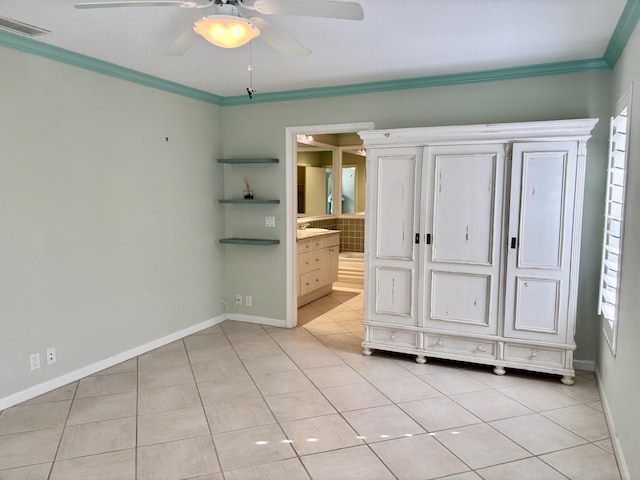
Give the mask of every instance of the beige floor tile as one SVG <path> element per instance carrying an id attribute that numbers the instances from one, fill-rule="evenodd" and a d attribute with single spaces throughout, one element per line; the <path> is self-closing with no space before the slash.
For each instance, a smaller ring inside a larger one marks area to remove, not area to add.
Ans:
<path id="1" fill-rule="evenodd" d="M 355 383 L 357 384 L 344 385 L 319 389 L 334 406 L 340 412 L 373 407 L 391 404 L 392 402 L 369 383 Z"/>
<path id="2" fill-rule="evenodd" d="M 328 316 L 335 322 L 341 324 L 354 322 L 359 323 L 359 328 L 363 328 L 362 324 L 363 318 L 362 314 L 356 311 L 350 310 L 343 310 L 345 311 L 332 312 L 325 314 Z"/>
<path id="3" fill-rule="evenodd" d="M 361 340 L 352 333 L 338 333 L 336 334 L 324 335 L 317 338 L 323 344 L 339 355 L 339 352 L 346 350 L 349 351 L 357 351 L 361 352 Z"/>
<path id="4" fill-rule="evenodd" d="M 399 403 L 438 397 L 442 396 L 442 393 L 435 389 L 431 386 L 417 377 L 410 376 L 393 379 L 382 380 L 372 382 L 375 387 L 394 402 Z"/>
<path id="5" fill-rule="evenodd" d="M 0 471 L 0 480 L 49 480 L 49 474 L 52 464 L 50 463 L 45 463 L 43 464 L 31 465 L 23 467 L 19 467 Z"/>
<path id="6" fill-rule="evenodd" d="M 601 412 L 604 412 L 604 409 L 601 401 L 599 400 L 595 402 L 590 402 L 585 405 L 589 405 L 588 406 L 595 409 Z"/>
<path id="7" fill-rule="evenodd" d="M 438 480 L 482 480 L 482 478 L 474 472 L 470 471 L 464 473 L 451 475 L 451 476 L 442 477 Z"/>
<path id="8" fill-rule="evenodd" d="M 282 426 L 287 436 L 292 442 L 291 444 L 299 455 L 306 455 L 359 445 L 363 444 L 363 440 L 359 439 L 358 435 L 346 421 L 338 414 L 302 419 L 283 423 Z"/>
<path id="9" fill-rule="evenodd" d="M 373 356 L 366 356 L 360 355 L 356 357 L 348 357 L 345 361 L 359 374 L 366 379 L 371 382 L 382 380 L 394 379 L 405 376 L 410 376 L 413 374 L 401 366 L 397 360 L 388 358 L 383 356 L 375 356 L 375 352 Z"/>
<path id="10" fill-rule="evenodd" d="M 63 430 L 61 427 L 52 429 L 21 433 L 0 436 L 0 470 L 8 469 L 42 463 L 52 462 L 56 453 Z"/>
<path id="11" fill-rule="evenodd" d="M 348 330 L 339 324 L 334 321 L 330 320 L 329 321 L 323 320 L 314 320 L 304 324 L 303 328 L 307 329 L 311 333 L 316 336 L 341 333 L 348 333 Z"/>
<path id="12" fill-rule="evenodd" d="M 453 401 L 446 397 L 438 397 L 436 398 L 428 399 L 398 404 L 399 407 L 429 432 L 433 432 L 446 429 L 459 427 L 479 423 L 482 421 L 473 415 Z"/>
<path id="13" fill-rule="evenodd" d="M 72 383 L 56 389 L 27 401 L 19 404 L 23 406 L 28 405 L 32 405 L 42 403 L 47 403 L 66 400 L 70 400 L 74 397 L 78 382 L 72 382 Z"/>
<path id="14" fill-rule="evenodd" d="M 151 389 L 169 386 L 195 383 L 194 376 L 189 365 L 167 367 L 163 369 L 144 370 L 139 372 L 138 377 L 138 386 L 140 390 L 147 389 Z"/>
<path id="15" fill-rule="evenodd" d="M 324 313 L 310 304 L 298 309 L 297 314 L 298 325 L 303 325 L 322 316 Z"/>
<path id="16" fill-rule="evenodd" d="M 530 409 L 526 407 L 496 390 L 485 390 L 477 392 L 473 392 L 449 396 L 451 399 L 462 406 L 481 419 L 486 422 L 500 419 L 529 414 L 534 413 Z"/>
<path id="17" fill-rule="evenodd" d="M 225 334 L 226 334 L 230 342 L 234 345 L 247 342 L 254 342 L 263 339 L 269 338 L 268 334 L 260 325 L 260 329 L 238 330 L 231 330 L 229 331 L 225 330 Z"/>
<path id="18" fill-rule="evenodd" d="M 439 373 L 455 373 L 461 370 L 465 364 L 446 360 L 428 358 L 426 364 L 420 364 L 415 361 L 416 357 L 412 355 L 407 355 L 398 358 L 397 364 L 417 376 Z"/>
<path id="19" fill-rule="evenodd" d="M 473 469 L 480 468 L 529 457 L 531 454 L 509 439 L 486 424 L 479 424 L 458 428 L 454 430 L 447 430 L 437 433 L 437 439 L 460 459 Z"/>
<path id="20" fill-rule="evenodd" d="M 113 452 L 58 461 L 54 465 L 50 480 L 85 480 L 99 477 L 102 480 L 135 480 L 135 449 L 132 449 Z"/>
<path id="21" fill-rule="evenodd" d="M 261 398 L 252 398 L 254 399 L 240 400 L 224 404 L 207 405 L 205 409 L 211 432 L 218 433 L 235 430 L 272 424 L 277 423 L 265 401 Z"/>
<path id="22" fill-rule="evenodd" d="M 375 443 L 369 446 L 399 480 L 428 480 L 469 470 L 461 461 L 429 435 L 421 435 Z"/>
<path id="23" fill-rule="evenodd" d="M 224 403 L 260 397 L 260 393 L 251 378 L 248 375 L 244 377 L 239 377 L 211 382 L 199 382 L 197 385 L 203 405 Z"/>
<path id="24" fill-rule="evenodd" d="M 187 356 L 186 351 L 182 350 L 170 350 L 168 351 L 152 351 L 138 357 L 138 367 L 139 371 L 157 369 L 164 369 L 168 367 L 175 367 L 184 366 L 189 364 L 189 359 Z"/>
<path id="25" fill-rule="evenodd" d="M 289 352 L 288 354 L 298 367 L 302 369 L 312 368 L 333 365 L 344 364 L 343 360 L 326 347 L 323 347 L 323 350 L 307 351 L 297 351 Z"/>
<path id="26" fill-rule="evenodd" d="M 544 455 L 539 458 L 571 479 L 582 480 L 619 480 L 620 476 L 614 456 L 593 445 L 590 444 L 568 449 Z"/>
<path id="27" fill-rule="evenodd" d="M 605 417 L 602 412 L 594 411 L 594 409 L 585 405 L 577 405 L 577 406 L 544 412 L 542 414 L 547 418 L 588 440 L 593 442 L 605 439 L 609 437 L 609 432 Z"/>
<path id="28" fill-rule="evenodd" d="M 282 353 L 279 354 L 262 357 L 253 357 L 244 359 L 243 363 L 247 371 L 253 376 L 261 374 L 295 370 L 299 369 L 288 356 Z"/>
<path id="29" fill-rule="evenodd" d="M 272 339 L 274 339 L 278 344 L 282 341 L 291 340 L 289 341 L 294 341 L 295 339 L 308 338 L 313 337 L 310 333 L 303 328 L 299 327 L 288 329 L 290 328 L 286 328 L 272 327 L 267 330 Z"/>
<path id="30" fill-rule="evenodd" d="M 71 404 L 71 400 L 62 401 L 47 403 L 12 407 L 5 410 L 0 414 L 0 435 L 55 428 L 64 426 Z"/>
<path id="31" fill-rule="evenodd" d="M 553 387 L 560 392 L 568 396 L 573 398 L 582 403 L 586 403 L 599 401 L 600 397 L 596 381 L 592 375 L 580 375 L 575 377 L 575 383 L 570 386 L 564 385 L 560 383 L 552 384 Z"/>
<path id="32" fill-rule="evenodd" d="M 540 460 L 534 457 L 481 469 L 478 472 L 484 480 L 566 480 L 566 477 L 556 471 Z"/>
<path id="33" fill-rule="evenodd" d="M 260 341 L 242 343 L 235 345 L 234 348 L 239 358 L 243 360 L 248 358 L 269 356 L 272 355 L 279 355 L 283 353 L 282 350 L 275 340 L 269 336 L 258 340 Z"/>
<path id="34" fill-rule="evenodd" d="M 73 425 L 127 417 L 131 417 L 136 415 L 136 398 L 137 396 L 135 392 L 130 392 L 119 394 L 82 398 L 74 400 L 66 425 Z"/>
<path id="35" fill-rule="evenodd" d="M 304 374 L 298 370 L 290 370 L 292 371 L 277 372 L 258 375 L 253 375 L 253 380 L 263 395 L 267 396 L 301 391 L 314 390 L 314 386 Z"/>
<path id="36" fill-rule="evenodd" d="M 71 426 L 67 426 L 62 437 L 59 450 L 56 459 L 66 459 L 127 449 L 135 447 L 136 439 L 136 418 L 130 418 L 118 419 Z"/>
<path id="37" fill-rule="evenodd" d="M 184 343 L 182 339 L 177 340 L 164 345 L 163 346 L 156 349 L 155 350 L 155 351 L 159 351 L 180 350 L 184 350 L 185 348 Z"/>
<path id="38" fill-rule="evenodd" d="M 232 358 L 220 359 L 213 361 L 198 362 L 191 365 L 196 381 L 201 382 L 215 381 L 241 377 L 248 377 L 247 371 L 238 357 L 230 357 Z"/>
<path id="39" fill-rule="evenodd" d="M 287 438 L 278 425 L 263 426 L 216 434 L 213 437 L 222 467 L 225 471 L 235 470 L 269 463 L 295 457 L 291 444 L 286 442 Z"/>
<path id="40" fill-rule="evenodd" d="M 499 391 L 532 410 L 537 412 L 556 409 L 576 405 L 580 402 L 568 396 L 541 382 L 529 382 L 518 385 L 498 388 Z"/>
<path id="41" fill-rule="evenodd" d="M 302 461 L 312 476 L 313 480 L 333 480 L 337 479 L 344 480 L 395 480 L 395 478 L 388 469 L 367 446 L 358 446 L 339 450 L 311 455 L 302 457 Z"/>
<path id="42" fill-rule="evenodd" d="M 215 325 L 213 325 L 197 332 L 193 334 L 192 335 L 192 336 L 197 335 L 218 334 L 222 334 L 224 332 L 219 324 Z"/>
<path id="43" fill-rule="evenodd" d="M 366 380 L 358 374 L 349 366 L 345 364 L 335 365 L 305 369 L 304 374 L 309 377 L 315 386 L 319 388 L 331 387 L 366 382 Z"/>
<path id="44" fill-rule="evenodd" d="M 605 439 L 600 441 L 594 442 L 594 444 L 611 454 L 614 455 L 614 450 L 612 442 L 610 438 Z"/>
<path id="45" fill-rule="evenodd" d="M 369 443 L 425 433 L 425 430 L 395 405 L 384 406 L 351 411 L 343 413 L 343 416 L 347 421 L 356 431 L 362 439 Z"/>
<path id="46" fill-rule="evenodd" d="M 466 374 L 459 371 L 455 372 L 447 372 L 435 373 L 424 375 L 420 375 L 419 378 L 446 395 L 450 395 L 486 390 L 490 387 Z"/>
<path id="47" fill-rule="evenodd" d="M 100 375 L 83 378 L 79 382 L 76 394 L 76 398 L 81 398 L 93 396 L 97 396 L 115 394 L 129 392 L 135 392 L 137 388 L 137 373 L 133 372 L 104 375 Z"/>
<path id="48" fill-rule="evenodd" d="M 261 465 L 254 466 L 236 470 L 225 472 L 225 476 L 226 480 L 311 480 L 306 472 L 299 459 L 287 459 Z"/>
<path id="49" fill-rule="evenodd" d="M 128 360 L 120 363 L 109 368 L 99 371 L 94 375 L 106 375 L 119 373 L 136 372 L 138 367 L 137 366 L 137 357 Z"/>
<path id="50" fill-rule="evenodd" d="M 190 363 L 213 362 L 228 360 L 232 360 L 236 362 L 240 359 L 231 345 L 226 345 L 228 346 L 192 348 L 187 351 Z"/>
<path id="51" fill-rule="evenodd" d="M 202 348 L 206 348 L 228 346 L 231 344 L 224 333 L 218 333 L 216 334 L 195 334 L 184 338 L 184 342 L 187 350 Z"/>
<path id="52" fill-rule="evenodd" d="M 268 396 L 264 398 L 280 423 L 281 422 L 336 413 L 336 410 L 322 394 L 316 390 L 308 390 L 306 391 L 292 392 L 278 395 Z"/>
<path id="53" fill-rule="evenodd" d="M 564 428 L 538 414 L 533 414 L 494 421 L 489 424 L 532 453 L 537 455 L 576 446 L 586 443 L 585 440 Z"/>
<path id="54" fill-rule="evenodd" d="M 300 352 L 323 351 L 327 349 L 319 339 L 310 334 L 302 337 L 284 338 L 277 338 L 276 341 L 284 351 L 288 354 Z M 305 330 L 305 329 L 297 326 L 296 330 Z"/>
<path id="55" fill-rule="evenodd" d="M 169 411 L 143 415 L 138 416 L 138 445 L 142 446 L 167 442 L 202 436 L 209 434 L 209 430 L 206 418 L 202 407 L 194 407 L 185 409 Z"/>
<path id="56" fill-rule="evenodd" d="M 198 390 L 195 384 L 185 384 L 158 388 L 154 389 L 140 390 L 138 394 L 138 415 L 188 408 L 200 406 L 201 402 Z"/>
<path id="57" fill-rule="evenodd" d="M 493 388 L 505 387 L 519 385 L 526 383 L 531 380 L 529 372 L 517 372 L 508 370 L 506 375 L 496 375 L 493 371 L 494 366 L 465 366 L 461 371 L 475 379 Z"/>
<path id="58" fill-rule="evenodd" d="M 143 447 L 138 447 L 137 474 L 137 480 L 166 480 L 189 479 L 217 473 L 220 469 L 212 440 L 209 436 L 182 440 Z"/>

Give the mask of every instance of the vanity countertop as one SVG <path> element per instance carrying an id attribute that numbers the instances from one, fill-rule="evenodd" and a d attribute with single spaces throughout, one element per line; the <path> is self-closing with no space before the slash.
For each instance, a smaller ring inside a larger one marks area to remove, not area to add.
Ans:
<path id="1" fill-rule="evenodd" d="M 308 228 L 304 229 L 297 230 L 297 240 L 301 240 L 339 233 L 339 230 L 333 230 L 321 228 Z"/>

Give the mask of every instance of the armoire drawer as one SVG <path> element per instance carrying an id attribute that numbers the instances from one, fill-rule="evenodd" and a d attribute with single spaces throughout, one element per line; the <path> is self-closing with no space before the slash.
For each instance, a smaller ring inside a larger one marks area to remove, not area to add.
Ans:
<path id="1" fill-rule="evenodd" d="M 508 360 L 523 363 L 560 367 L 564 367 L 565 359 L 565 350 L 561 350 L 542 348 L 535 346 L 517 345 L 505 343 L 505 360 Z"/>
<path id="2" fill-rule="evenodd" d="M 321 268 L 322 263 L 321 252 L 320 250 L 315 250 L 304 253 L 297 254 L 298 268 L 298 274 L 304 274 L 312 271 Z"/>
<path id="3" fill-rule="evenodd" d="M 469 340 L 444 336 L 433 336 L 429 335 L 427 339 L 427 349 L 434 351 L 441 351 L 464 355 L 471 355 L 484 358 L 496 358 L 496 351 L 497 353 L 496 343 L 483 340 Z"/>
<path id="4" fill-rule="evenodd" d="M 322 286 L 322 277 L 321 270 L 319 269 L 311 272 L 300 275 L 300 282 L 299 295 L 301 296 L 306 294 Z"/>
<path id="5" fill-rule="evenodd" d="M 374 327 L 369 327 L 370 335 L 370 341 L 372 342 L 383 343 L 393 345 L 404 346 L 414 348 L 418 347 L 418 334 L 414 332 Z"/>

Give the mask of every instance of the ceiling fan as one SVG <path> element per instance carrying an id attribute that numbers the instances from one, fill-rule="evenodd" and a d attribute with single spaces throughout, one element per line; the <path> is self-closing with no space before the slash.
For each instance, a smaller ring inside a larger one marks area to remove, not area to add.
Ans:
<path id="1" fill-rule="evenodd" d="M 122 7 L 152 7 L 156 6 L 177 7 L 192 9 L 213 9 L 213 14 L 202 17 L 176 39 L 165 51 L 165 55 L 174 56 L 183 55 L 201 37 L 215 45 L 225 48 L 233 48 L 238 47 L 259 36 L 264 41 L 289 57 L 303 57 L 311 54 L 310 50 L 283 30 L 276 27 L 260 17 L 254 16 L 256 12 L 263 15 L 287 15 L 359 20 L 365 17 L 360 3 L 329 0 L 209 0 L 205 3 L 189 0 L 146 0 L 130 1 L 124 0 L 76 3 L 74 8 L 83 9 Z"/>

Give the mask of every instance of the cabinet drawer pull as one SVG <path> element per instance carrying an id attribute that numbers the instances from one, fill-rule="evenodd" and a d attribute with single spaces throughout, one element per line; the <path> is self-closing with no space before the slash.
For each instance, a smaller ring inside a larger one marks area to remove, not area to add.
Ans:
<path id="1" fill-rule="evenodd" d="M 485 352 L 485 350 L 483 346 L 482 345 L 478 345 L 477 347 L 477 351 L 480 352 Z"/>
<path id="2" fill-rule="evenodd" d="M 441 339 L 438 339 L 436 343 L 436 346 L 440 347 L 443 346 L 443 343 Z"/>
<path id="3" fill-rule="evenodd" d="M 394 334 L 391 334 L 389 337 L 390 340 L 395 340 L 395 338 L 396 338 Z"/>
<path id="4" fill-rule="evenodd" d="M 531 353 L 530 358 L 533 359 L 537 357 L 537 350 L 532 350 Z"/>

